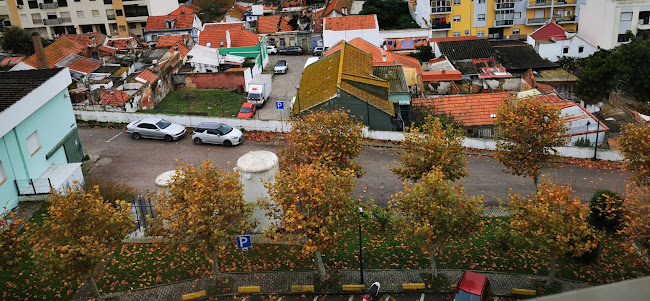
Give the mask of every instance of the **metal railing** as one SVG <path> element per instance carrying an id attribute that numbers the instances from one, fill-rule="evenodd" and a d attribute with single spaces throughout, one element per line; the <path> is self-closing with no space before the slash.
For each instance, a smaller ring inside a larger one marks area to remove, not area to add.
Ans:
<path id="1" fill-rule="evenodd" d="M 432 23 L 432 29 L 450 29 L 452 27 L 450 22 L 446 22 L 448 23 Z"/>
<path id="2" fill-rule="evenodd" d="M 527 19 L 526 22 L 527 25 L 537 25 L 547 23 L 545 22 L 549 20 L 549 18 L 529 18 L 531 19 Z"/>
<path id="3" fill-rule="evenodd" d="M 46 25 L 57 25 L 63 23 L 63 19 L 61 18 L 55 18 L 51 19 L 43 19 L 43 24 Z"/>
<path id="4" fill-rule="evenodd" d="M 450 7 L 445 6 L 443 7 L 432 7 L 431 12 L 432 14 L 449 13 L 451 12 L 452 8 Z"/>
<path id="5" fill-rule="evenodd" d="M 49 194 L 52 188 L 53 188 L 51 182 L 50 178 L 45 179 L 39 179 L 17 180 L 19 179 L 14 180 L 15 185 L 18 192 L 18 195 L 22 196 L 23 195 Z"/>
<path id="6" fill-rule="evenodd" d="M 506 26 L 512 26 L 514 24 L 514 20 L 495 20 L 495 27 Z"/>
<path id="7" fill-rule="evenodd" d="M 496 3 L 495 8 L 497 10 L 509 9 L 513 9 L 514 7 L 514 3 Z"/>
<path id="8" fill-rule="evenodd" d="M 133 218 L 135 223 L 134 230 L 138 230 L 145 231 L 150 225 L 150 220 L 156 218 L 155 206 L 152 202 L 150 198 L 148 198 L 143 195 L 139 195 L 132 197 L 129 201 L 131 204 L 131 209 L 133 214 Z"/>
<path id="9" fill-rule="evenodd" d="M 54 2 L 56 3 L 39 3 L 39 8 L 42 9 L 55 9 L 59 7 L 58 3 Z"/>

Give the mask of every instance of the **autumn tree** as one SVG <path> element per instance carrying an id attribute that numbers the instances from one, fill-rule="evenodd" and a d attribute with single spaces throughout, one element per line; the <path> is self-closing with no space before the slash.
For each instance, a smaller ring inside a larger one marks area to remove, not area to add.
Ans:
<path id="1" fill-rule="evenodd" d="M 495 125 L 496 130 L 501 139 L 497 143 L 495 157 L 500 162 L 515 175 L 532 177 L 536 188 L 541 170 L 548 167 L 556 167 L 556 161 L 559 157 L 555 148 L 566 145 L 570 139 L 566 134 L 568 130 L 558 108 L 534 97 L 525 99 L 513 99 L 505 102 L 498 107 L 496 116 Z"/>
<path id="2" fill-rule="evenodd" d="M 595 231 L 588 223 L 587 218 L 590 212 L 587 204 L 582 202 L 578 197 L 573 196 L 574 190 L 569 186 L 555 184 L 552 180 L 543 179 L 534 195 L 524 197 L 518 194 L 511 193 L 508 207 L 511 213 L 510 234 L 515 242 L 532 249 L 539 249 L 550 256 L 549 271 L 547 286 L 554 281 L 556 268 L 556 258 L 562 254 L 569 253 L 576 257 L 581 256 L 597 247 L 598 239 Z"/>
<path id="3" fill-rule="evenodd" d="M 645 186 L 650 185 L 650 144 L 646 143 L 650 140 L 650 125 L 637 125 L 633 123 L 629 123 L 623 127 L 623 132 L 620 138 L 620 143 L 622 152 L 627 161 L 626 162 L 626 169 L 634 173 L 632 180 L 634 183 L 640 186 Z"/>
<path id="4" fill-rule="evenodd" d="M 409 180 L 418 181 L 426 174 L 435 169 L 439 168 L 442 172 L 446 179 L 454 181 L 463 177 L 467 176 L 468 172 L 465 168 L 466 160 L 463 153 L 464 148 L 462 144 L 463 140 L 463 133 L 458 129 L 451 127 L 444 128 L 439 118 L 427 117 L 425 123 L 419 128 L 414 128 L 407 134 L 403 143 L 404 149 L 398 153 L 400 156 L 399 161 L 401 166 L 393 168 L 390 170 L 402 180 Z"/>
<path id="5" fill-rule="evenodd" d="M 468 197 L 461 185 L 451 186 L 451 181 L 447 179 L 442 170 L 436 169 L 422 176 L 421 182 L 406 187 L 404 192 L 398 192 L 395 199 L 391 203 L 403 216 L 404 229 L 407 233 L 423 240 L 426 245 L 422 246 L 429 252 L 432 273 L 434 277 L 438 277 L 435 257 L 437 244 L 443 243 L 452 238 L 462 238 L 467 237 L 479 230 L 482 226 L 481 217 L 483 210 L 483 202 L 482 197 Z"/>
<path id="6" fill-rule="evenodd" d="M 237 237 L 254 228 L 255 224 L 250 218 L 254 210 L 254 205 L 245 201 L 243 197 L 243 187 L 236 172 L 227 172 L 217 168 L 208 159 L 197 168 L 192 164 L 181 163 L 176 170 L 176 174 L 166 190 L 154 196 L 157 215 L 156 219 L 152 221 L 151 233 L 161 239 L 155 241 L 163 243 L 170 247 L 190 248 L 199 252 L 203 252 L 211 262 L 213 275 L 219 274 L 218 255 L 227 245 L 232 245 Z"/>
<path id="7" fill-rule="evenodd" d="M 321 257 L 321 252 L 329 247 L 335 242 L 342 239 L 345 232 L 355 215 L 355 204 L 349 194 L 354 186 L 354 173 L 350 170 L 335 170 L 321 164 L 311 164 L 283 170 L 276 175 L 275 182 L 266 184 L 270 197 L 266 201 L 264 207 L 268 209 L 270 217 L 275 221 L 267 233 L 272 239 L 300 245 L 303 254 L 313 256 L 321 280 L 326 280 L 327 273 Z"/>
<path id="8" fill-rule="evenodd" d="M 111 203 L 104 200 L 99 193 L 99 189 L 96 185 L 93 189 L 85 191 L 81 190 L 70 190 L 52 193 L 47 212 L 41 225 L 36 228 L 34 235 L 30 238 L 33 252 L 33 256 L 38 264 L 45 266 L 51 273 L 77 279 L 85 279 L 91 286 L 95 295 L 100 296 L 95 281 L 97 266 L 102 260 L 127 234 L 133 227 L 133 223 L 130 205 L 122 201 Z"/>
<path id="9" fill-rule="evenodd" d="M 624 201 L 625 213 L 623 217 L 623 223 L 624 227 L 619 232 L 623 237 L 627 238 L 629 242 L 633 242 L 646 241 L 650 240 L 650 212 L 650 187 L 633 187 L 629 185 L 627 191 L 628 196 Z M 650 250 L 647 244 L 639 244 L 637 245 L 646 256 L 650 254 Z"/>
<path id="10" fill-rule="evenodd" d="M 24 223 L 23 220 L 18 218 L 13 213 L 8 213 L 5 215 L 0 217 L 0 256 L 3 260 L 0 260 L 0 271 L 3 271 L 17 263 L 21 258 L 24 252 L 24 251 L 21 245 L 23 238 L 19 233 L 19 230 Z"/>
<path id="11" fill-rule="evenodd" d="M 294 121 L 287 137 L 287 144 L 278 150 L 280 159 L 284 169 L 293 168 L 297 166 L 306 165 L 317 163 L 325 165 L 331 169 L 341 170 L 346 169 L 353 170 L 358 178 L 363 175 L 363 169 L 361 165 L 353 161 L 362 151 L 364 143 L 363 124 L 354 120 L 354 118 L 343 111 L 335 110 L 333 111 L 317 111 L 301 117 Z"/>

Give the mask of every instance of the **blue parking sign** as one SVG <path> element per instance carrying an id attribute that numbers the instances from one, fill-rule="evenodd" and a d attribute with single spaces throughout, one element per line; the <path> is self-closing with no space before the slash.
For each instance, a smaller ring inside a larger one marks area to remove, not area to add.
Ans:
<path id="1" fill-rule="evenodd" d="M 242 236 L 237 236 L 236 240 L 237 244 L 237 247 L 240 249 L 244 249 L 244 250 L 252 246 L 251 236 L 249 235 L 240 235 Z"/>
<path id="2" fill-rule="evenodd" d="M 469 34 L 469 30 L 465 30 L 465 35 L 468 35 Z"/>
<path id="3" fill-rule="evenodd" d="M 276 103 L 276 108 L 279 110 L 283 110 L 284 108 L 284 102 L 282 101 L 278 101 L 274 102 Z"/>

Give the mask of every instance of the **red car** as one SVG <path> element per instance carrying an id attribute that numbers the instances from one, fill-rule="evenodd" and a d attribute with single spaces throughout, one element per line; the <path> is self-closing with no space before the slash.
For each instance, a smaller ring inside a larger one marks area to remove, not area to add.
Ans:
<path id="1" fill-rule="evenodd" d="M 465 271 L 462 276 L 457 286 L 456 290 L 454 294 L 454 301 L 480 301 L 489 300 L 491 293 L 491 286 L 488 278 L 481 274 L 475 272 L 469 271 Z"/>
<path id="2" fill-rule="evenodd" d="M 253 103 L 247 102 L 243 104 L 238 114 L 238 118 L 252 118 L 256 110 L 256 106 Z"/>

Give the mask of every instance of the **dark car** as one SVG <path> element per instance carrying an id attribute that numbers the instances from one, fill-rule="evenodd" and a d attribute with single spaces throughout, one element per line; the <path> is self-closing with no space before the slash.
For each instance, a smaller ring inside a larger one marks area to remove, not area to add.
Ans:
<path id="1" fill-rule="evenodd" d="M 489 300 L 491 293 L 491 286 L 488 278 L 481 274 L 475 272 L 469 271 L 465 271 L 462 276 L 457 286 L 456 290 L 454 294 L 454 301 L 482 301 Z"/>
<path id="2" fill-rule="evenodd" d="M 287 48 L 279 50 L 280 55 L 281 54 L 290 55 L 302 55 L 304 52 L 302 48 L 298 46 L 292 46 Z"/>

